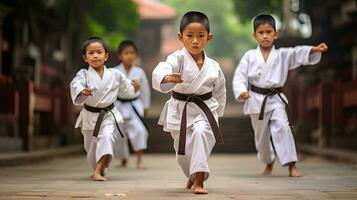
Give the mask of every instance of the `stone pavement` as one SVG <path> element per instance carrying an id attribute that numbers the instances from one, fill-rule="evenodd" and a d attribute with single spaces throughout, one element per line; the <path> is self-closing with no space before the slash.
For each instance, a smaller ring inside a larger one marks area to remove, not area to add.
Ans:
<path id="1" fill-rule="evenodd" d="M 14 167 L 6 167 L 0 168 L 0 199 L 17 199 L 21 200 L 34 199 L 47 199 L 51 200 L 62 199 L 121 199 L 126 200 L 137 199 L 141 200 L 156 199 L 207 199 L 222 200 L 275 199 L 357 199 L 357 166 L 343 163 L 330 162 L 317 157 L 302 157 L 298 166 L 305 177 L 299 178 L 289 178 L 287 169 L 276 164 L 272 176 L 265 177 L 258 175 L 264 166 L 256 158 L 254 154 L 214 154 L 210 159 L 210 165 L 211 175 L 205 185 L 211 194 L 205 195 L 193 195 L 190 190 L 183 189 L 186 179 L 176 163 L 174 154 L 149 154 L 144 157 L 147 170 L 136 170 L 133 165 L 135 158 L 131 157 L 128 168 L 117 168 L 118 161 L 113 162 L 110 170 L 108 180 L 104 182 L 91 181 L 90 176 L 91 169 L 86 163 L 84 155 L 76 155 L 69 157 L 64 157 L 29 165 Z"/>

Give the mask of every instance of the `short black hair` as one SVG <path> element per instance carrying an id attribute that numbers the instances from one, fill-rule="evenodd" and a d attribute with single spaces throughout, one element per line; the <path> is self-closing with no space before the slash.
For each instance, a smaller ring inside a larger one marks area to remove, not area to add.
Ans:
<path id="1" fill-rule="evenodd" d="M 181 20 L 180 25 L 180 32 L 182 33 L 185 27 L 190 23 L 196 22 L 202 24 L 206 29 L 209 34 L 210 32 L 210 26 L 208 18 L 204 13 L 196 11 L 190 11 L 185 14 L 184 15 Z"/>
<path id="2" fill-rule="evenodd" d="M 101 38 L 97 36 L 91 36 L 93 37 L 89 37 L 83 44 L 82 53 L 84 56 L 86 53 L 87 47 L 91 44 L 97 42 L 101 44 L 102 44 L 103 47 L 105 51 L 105 53 L 108 53 L 108 48 L 104 40 Z"/>
<path id="3" fill-rule="evenodd" d="M 275 20 L 272 15 L 266 14 L 261 14 L 257 16 L 256 16 L 253 21 L 253 25 L 254 31 L 255 32 L 258 26 L 264 24 L 268 24 L 272 26 L 275 32 L 276 30 L 276 24 Z"/>
<path id="4" fill-rule="evenodd" d="M 124 49 L 128 47 L 132 47 L 135 51 L 136 53 L 138 52 L 137 48 L 135 44 L 132 40 L 125 40 L 121 42 L 118 47 L 118 53 L 120 54 Z"/>

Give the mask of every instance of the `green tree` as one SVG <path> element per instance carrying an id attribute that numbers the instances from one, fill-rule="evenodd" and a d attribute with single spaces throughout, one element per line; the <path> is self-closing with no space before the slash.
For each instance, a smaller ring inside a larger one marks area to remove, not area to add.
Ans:
<path id="1" fill-rule="evenodd" d="M 101 36 L 107 41 L 108 45 L 112 48 L 116 48 L 117 44 L 124 39 L 130 34 L 134 32 L 137 28 L 139 23 L 139 15 L 137 12 L 137 5 L 131 0 L 100 0 L 102 1 L 94 0 L 87 0 L 87 12 L 86 19 L 90 35 L 96 35 Z"/>

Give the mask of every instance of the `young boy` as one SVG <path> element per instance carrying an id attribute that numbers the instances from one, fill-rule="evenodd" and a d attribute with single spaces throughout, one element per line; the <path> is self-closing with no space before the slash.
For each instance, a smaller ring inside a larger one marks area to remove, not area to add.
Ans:
<path id="1" fill-rule="evenodd" d="M 276 153 L 280 161 L 283 166 L 289 166 L 289 173 L 291 177 L 297 177 L 301 176 L 295 165 L 297 158 L 294 140 L 285 109 L 287 104 L 287 100 L 284 94 L 282 94 L 282 88 L 288 76 L 288 71 L 297 68 L 302 65 L 310 65 L 318 63 L 321 58 L 321 52 L 327 51 L 327 46 L 324 42 L 316 46 L 299 46 L 292 48 L 282 48 L 276 49 L 273 42 L 279 37 L 275 27 L 275 21 L 273 17 L 269 15 L 260 15 L 254 18 L 253 24 L 254 30 L 253 36 L 258 43 L 258 47 L 245 53 L 236 70 L 233 79 L 233 89 L 235 97 L 238 101 L 245 100 L 244 109 L 244 113 L 250 115 L 252 125 L 254 130 L 255 138 L 255 143 L 258 159 L 267 164 L 262 175 L 270 175 L 272 171 Z"/>
<path id="2" fill-rule="evenodd" d="M 163 126 L 164 131 L 170 132 L 174 142 L 177 160 L 184 173 L 189 179 L 186 186 L 189 190 L 193 185 L 193 194 L 207 194 L 208 192 L 203 186 L 203 182 L 209 177 L 208 159 L 215 143 L 224 143 L 218 128 L 218 117 L 223 115 L 226 99 L 225 77 L 218 63 L 207 57 L 204 51 L 204 47 L 212 38 L 210 31 L 209 21 L 206 15 L 200 12 L 191 11 L 185 14 L 181 20 L 178 36 L 185 48 L 176 51 L 168 57 L 165 62 L 160 62 L 154 70 L 152 78 L 153 88 L 161 92 L 166 93 L 172 91 L 172 96 L 166 103 L 164 107 L 159 120 L 159 124 Z"/>
<path id="3" fill-rule="evenodd" d="M 137 55 L 137 48 L 134 42 L 130 40 L 125 40 L 120 43 L 118 50 L 117 56 L 121 63 L 117 66 L 115 68 L 122 72 L 128 78 L 133 81 L 138 80 L 140 81 L 141 85 L 140 91 L 137 91 L 134 98 L 129 99 L 124 97 L 119 96 L 116 102 L 116 106 L 123 116 L 124 120 L 124 124 L 123 129 L 127 134 L 132 147 L 135 152 L 137 156 L 137 160 L 136 165 L 137 169 L 145 169 L 142 163 L 142 156 L 144 151 L 147 147 L 148 132 L 146 128 L 144 123 L 143 118 L 148 109 L 150 105 L 150 87 L 145 73 L 143 69 L 139 67 L 134 65 L 135 60 Z M 122 167 L 126 167 L 126 164 L 129 157 L 129 149 L 128 144 L 126 139 L 125 145 L 123 145 L 119 148 L 122 162 Z"/>
<path id="4" fill-rule="evenodd" d="M 87 161 L 93 167 L 94 171 L 92 178 L 97 181 L 102 181 L 106 180 L 105 176 L 109 166 L 111 159 L 114 154 L 115 150 L 119 145 L 118 137 L 122 137 L 118 134 L 119 128 L 118 123 L 122 122 L 122 116 L 117 110 L 114 105 L 118 95 L 124 96 L 128 98 L 134 97 L 136 91 L 141 87 L 139 81 L 132 82 L 125 77 L 119 70 L 106 68 L 105 63 L 108 58 L 108 51 L 105 43 L 100 37 L 91 37 L 85 41 L 83 48 L 83 59 L 89 65 L 88 69 L 81 69 L 70 83 L 70 89 L 71 95 L 74 105 L 85 105 L 78 117 L 75 127 L 80 127 L 84 138 L 84 147 L 87 153 Z M 122 136 L 124 135 L 120 132 Z"/>

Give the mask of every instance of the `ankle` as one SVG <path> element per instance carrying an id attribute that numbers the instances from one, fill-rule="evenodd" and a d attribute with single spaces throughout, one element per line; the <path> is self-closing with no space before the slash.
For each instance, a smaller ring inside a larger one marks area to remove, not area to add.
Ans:
<path id="1" fill-rule="evenodd" d="M 194 182 L 195 186 L 203 187 L 204 176 L 204 172 L 197 172 L 195 175 L 195 180 Z"/>
<path id="2" fill-rule="evenodd" d="M 266 169 L 272 169 L 273 167 L 273 165 L 271 164 L 267 164 L 266 167 Z"/>
<path id="3" fill-rule="evenodd" d="M 95 170 L 94 173 L 94 175 L 102 175 L 102 172 L 99 170 Z"/>
<path id="4" fill-rule="evenodd" d="M 289 165 L 289 169 L 293 169 L 296 168 L 296 163 L 294 162 L 290 163 L 289 163 L 288 167 Z"/>

